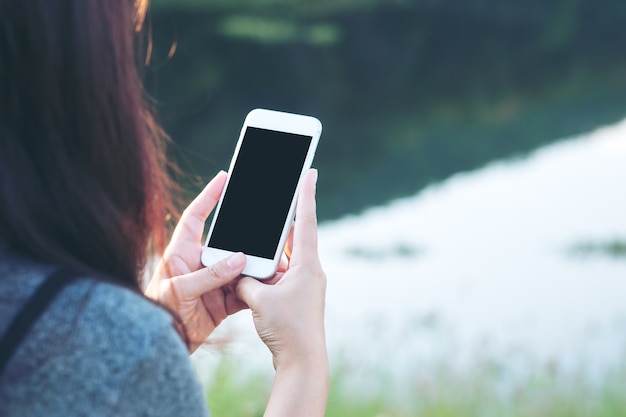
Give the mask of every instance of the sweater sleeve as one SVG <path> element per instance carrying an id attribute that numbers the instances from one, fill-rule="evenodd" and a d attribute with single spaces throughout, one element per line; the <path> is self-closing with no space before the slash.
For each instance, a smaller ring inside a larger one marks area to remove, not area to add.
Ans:
<path id="1" fill-rule="evenodd" d="M 111 415 L 120 416 L 147 416 L 154 417 L 167 416 L 204 417 L 208 416 L 208 410 L 201 386 L 195 374 L 188 356 L 187 350 L 175 330 L 171 327 L 163 330 L 154 340 L 149 353 L 130 370 L 128 377 L 121 390 L 116 409 Z"/>

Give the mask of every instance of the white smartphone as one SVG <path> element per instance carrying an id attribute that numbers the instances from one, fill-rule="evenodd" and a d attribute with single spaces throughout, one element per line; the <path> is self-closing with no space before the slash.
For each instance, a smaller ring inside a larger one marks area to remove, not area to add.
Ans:
<path id="1" fill-rule="evenodd" d="M 322 128 L 320 121 L 313 117 L 256 108 L 248 114 L 243 125 L 230 166 L 226 183 L 211 223 L 201 259 L 205 266 L 213 264 L 236 252 L 243 252 L 248 259 L 243 274 L 260 279 L 271 278 L 276 272 L 294 216 L 299 184 L 304 174 L 311 166 Z"/>

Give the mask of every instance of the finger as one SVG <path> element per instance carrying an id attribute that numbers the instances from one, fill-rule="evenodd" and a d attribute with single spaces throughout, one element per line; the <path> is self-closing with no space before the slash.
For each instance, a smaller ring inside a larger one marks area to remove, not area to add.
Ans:
<path id="1" fill-rule="evenodd" d="M 258 298 L 258 294 L 263 290 L 264 284 L 253 278 L 249 277 L 242 277 L 237 284 L 236 288 L 235 288 L 238 298 L 246 304 L 250 309 L 255 309 L 256 304 L 256 299 Z"/>
<path id="2" fill-rule="evenodd" d="M 187 240 L 200 241 L 204 228 L 204 223 L 218 202 L 225 184 L 227 177 L 226 171 L 220 171 L 206 186 L 200 193 L 188 206 L 184 211 L 178 224 L 173 234 L 172 242 L 181 239 Z"/>
<path id="3" fill-rule="evenodd" d="M 289 268 L 289 264 L 292 252 L 293 244 L 293 233 L 294 229 L 292 223 L 286 242 L 283 253 L 281 255 L 278 266 L 277 271 L 281 272 L 285 272 Z"/>
<path id="4" fill-rule="evenodd" d="M 240 299 L 233 293 L 228 293 L 225 297 L 225 301 L 226 311 L 229 316 L 239 311 L 249 308 L 245 302 Z"/>
<path id="5" fill-rule="evenodd" d="M 289 259 L 285 253 L 283 253 L 280 258 L 279 261 L 277 269 L 278 272 L 284 272 L 288 270 L 289 266 Z"/>
<path id="6" fill-rule="evenodd" d="M 266 285 L 273 285 L 277 283 L 278 283 L 285 274 L 285 272 L 283 271 L 278 271 L 270 278 L 263 280 L 262 283 Z"/>
<path id="7" fill-rule="evenodd" d="M 246 261 L 245 255 L 241 253 L 237 253 L 213 265 L 185 275 L 174 277 L 172 283 L 175 292 L 181 301 L 187 301 L 195 299 L 210 291 L 220 288 L 227 284 L 239 276 L 245 267 Z"/>
<path id="8" fill-rule="evenodd" d="M 313 253 L 317 258 L 317 221 L 315 196 L 317 176 L 317 170 L 311 169 L 304 176 L 299 193 L 296 210 L 296 219 L 294 228 L 292 258 L 292 261 L 301 262 L 306 262 Z"/>
<path id="9" fill-rule="evenodd" d="M 189 265 L 188 260 L 182 258 L 179 253 L 168 253 L 160 262 L 158 268 L 159 272 L 157 275 L 165 278 L 169 278 L 187 274 L 194 270 L 201 268 L 201 263 L 198 259 L 193 265 Z"/>
<path id="10" fill-rule="evenodd" d="M 287 257 L 287 259 L 290 259 L 292 255 L 293 247 L 294 227 L 292 223 L 286 242 L 284 251 Z"/>

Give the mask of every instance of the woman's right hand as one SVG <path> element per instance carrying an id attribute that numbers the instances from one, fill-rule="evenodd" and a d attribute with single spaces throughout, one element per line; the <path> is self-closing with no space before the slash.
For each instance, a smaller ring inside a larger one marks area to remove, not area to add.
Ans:
<path id="1" fill-rule="evenodd" d="M 252 311 L 256 330 L 273 355 L 276 377 L 266 415 L 324 416 L 328 387 L 328 362 L 324 326 L 324 313 L 326 278 L 320 263 L 317 250 L 317 230 L 315 196 L 317 170 L 308 170 L 302 182 L 296 209 L 296 219 L 292 237 L 287 246 L 288 265 L 277 273 L 271 280 L 262 282 L 246 276 L 237 283 L 237 296 L 248 305 Z"/>

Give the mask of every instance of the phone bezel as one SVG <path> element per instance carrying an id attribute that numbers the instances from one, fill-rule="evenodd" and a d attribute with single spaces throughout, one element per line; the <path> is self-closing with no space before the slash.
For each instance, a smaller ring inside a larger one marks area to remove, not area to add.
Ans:
<path id="1" fill-rule="evenodd" d="M 246 254 L 247 262 L 242 274 L 259 279 L 267 279 L 272 277 L 276 272 L 292 222 L 294 218 L 296 202 L 303 175 L 311 166 L 319 140 L 322 128 L 321 122 L 316 117 L 264 109 L 254 109 L 246 116 L 238 138 L 234 153 L 230 163 L 227 179 L 214 213 L 201 256 L 201 262 L 206 266 L 216 263 L 232 254 L 234 252 L 209 246 L 209 241 L 219 215 L 225 193 L 229 186 L 232 171 L 237 160 L 247 127 L 252 127 L 309 136 L 312 138 L 301 170 L 295 192 L 291 202 L 289 211 L 284 223 L 277 249 L 272 259 L 264 258 Z"/>

